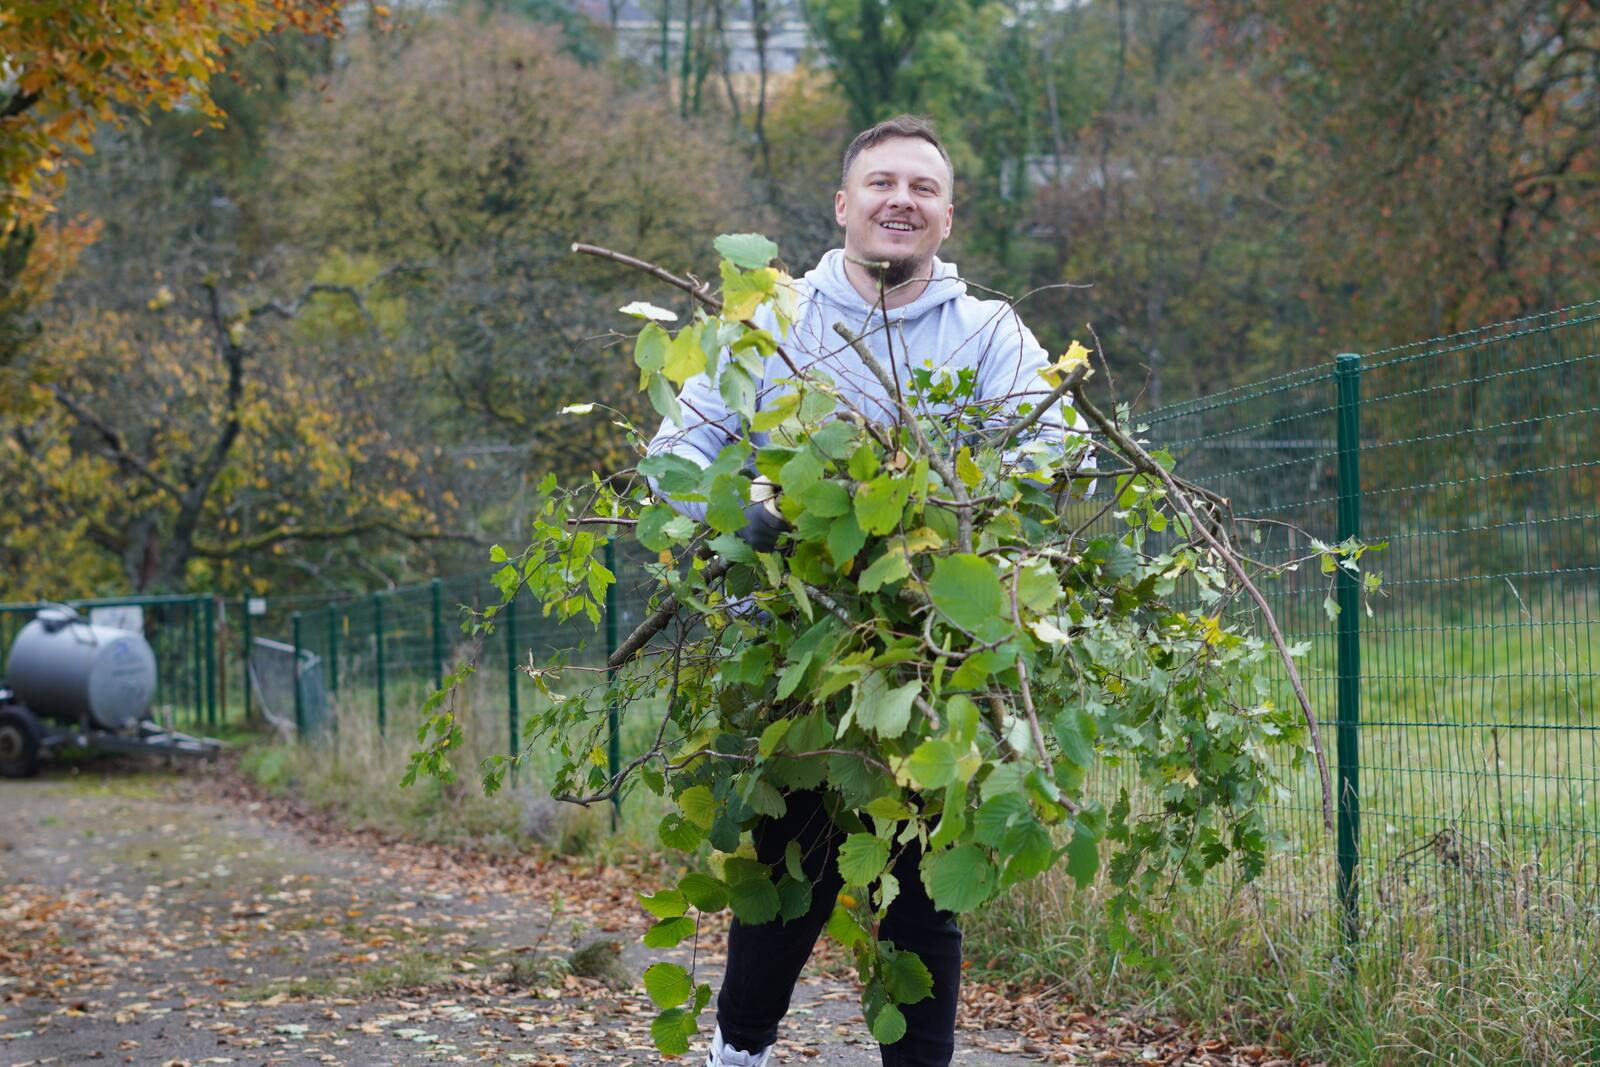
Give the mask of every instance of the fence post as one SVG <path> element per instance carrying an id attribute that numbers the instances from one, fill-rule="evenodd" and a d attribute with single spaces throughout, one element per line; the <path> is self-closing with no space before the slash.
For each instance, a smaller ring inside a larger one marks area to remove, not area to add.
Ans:
<path id="1" fill-rule="evenodd" d="M 337 614 L 335 604 L 331 601 L 326 607 L 327 667 L 328 691 L 333 692 L 338 690 L 338 639 Z"/>
<path id="2" fill-rule="evenodd" d="M 434 686 L 436 690 L 442 688 L 443 668 L 442 599 L 442 580 L 435 576 L 430 582 L 432 622 L 432 646 Z"/>
<path id="3" fill-rule="evenodd" d="M 301 680 L 302 620 L 302 612 L 297 611 L 292 614 L 293 661 L 292 680 L 294 692 L 294 710 L 297 742 L 303 741 L 305 737 L 304 707 Z"/>
<path id="4" fill-rule="evenodd" d="M 206 716 L 208 726 L 214 728 L 217 724 L 216 649 L 215 635 L 216 625 L 215 597 L 208 594 L 203 599 L 203 610 L 205 669 L 205 694 Z"/>
<path id="5" fill-rule="evenodd" d="M 514 760 L 519 750 L 519 708 L 517 678 L 519 659 L 514 600 L 505 605 L 505 619 L 504 628 L 507 665 L 508 707 L 508 755 Z M 515 773 L 515 764 L 513 764 L 513 776 Z"/>
<path id="6" fill-rule="evenodd" d="M 613 582 L 607 586 L 605 600 L 605 635 L 607 660 L 608 664 L 618 645 L 618 630 L 616 586 L 617 568 L 613 538 L 608 538 L 604 545 L 604 563 L 613 576 Z M 620 769 L 620 746 L 618 712 L 614 694 L 608 694 L 608 736 L 607 751 L 609 776 L 614 780 Z M 614 832 L 618 827 L 620 816 L 620 790 L 612 796 L 611 826 Z M 608 670 L 608 690 L 614 678 L 615 670 Z"/>
<path id="7" fill-rule="evenodd" d="M 247 593 L 241 602 L 242 658 L 241 671 L 243 694 L 244 722 L 249 723 L 252 717 L 252 699 L 250 665 L 250 658 L 253 645 L 253 624 L 249 609 L 249 597 Z"/>
<path id="8" fill-rule="evenodd" d="M 1338 815 L 1337 838 L 1338 888 L 1342 912 L 1342 924 L 1346 942 L 1353 945 L 1359 937 L 1359 797 L 1360 655 L 1359 630 L 1361 613 L 1359 576 L 1339 567 L 1336 576 L 1338 612 L 1337 659 L 1337 699 Z M 1336 357 L 1335 374 L 1337 386 L 1338 500 L 1338 540 L 1360 537 L 1360 354 L 1345 353 Z"/>
<path id="9" fill-rule="evenodd" d="M 372 596 L 372 602 L 377 690 L 377 714 L 380 737 L 384 736 L 386 727 L 385 672 L 382 593 L 374 592 Z"/>
<path id="10" fill-rule="evenodd" d="M 192 693 L 193 699 L 192 722 L 197 725 L 203 721 L 204 695 L 203 670 L 203 644 L 202 621 L 197 601 L 192 598 L 188 604 L 190 624 L 192 667 Z"/>

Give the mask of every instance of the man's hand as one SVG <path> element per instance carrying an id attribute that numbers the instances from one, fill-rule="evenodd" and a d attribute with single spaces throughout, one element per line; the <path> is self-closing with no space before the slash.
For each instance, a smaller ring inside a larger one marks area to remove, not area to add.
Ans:
<path id="1" fill-rule="evenodd" d="M 752 481 L 751 492 L 752 502 L 742 510 L 747 524 L 736 534 L 758 552 L 769 552 L 775 549 L 780 534 L 789 529 L 789 525 L 777 508 L 777 488 L 763 476 Z"/>

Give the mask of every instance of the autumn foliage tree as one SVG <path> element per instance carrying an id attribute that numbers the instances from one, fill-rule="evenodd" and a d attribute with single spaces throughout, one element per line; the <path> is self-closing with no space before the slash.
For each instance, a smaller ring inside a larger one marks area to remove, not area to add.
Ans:
<path id="1" fill-rule="evenodd" d="M 1302 236 L 1326 284 L 1315 294 L 1314 311 L 1321 319 L 1350 321 L 1358 338 L 1372 342 L 1442 333 L 1591 297 L 1600 255 L 1592 238 L 1600 219 L 1600 9 L 1589 0 L 1472 0 L 1448 6 L 1357 0 L 1311 5 L 1271 0 L 1215 0 L 1212 5 L 1236 55 L 1248 58 L 1262 84 L 1270 86 L 1302 130 L 1301 144 L 1316 180 L 1314 208 Z"/>
<path id="2" fill-rule="evenodd" d="M 288 298 L 244 300 L 212 280 L 180 293 L 160 285 L 142 310 L 108 309 L 48 323 L 51 374 L 34 382 L 9 416 L 0 455 L 0 476 L 12 489 L 1 523 L 6 569 L 20 583 L 11 596 L 58 596 L 116 585 L 144 592 L 192 585 L 248 589 L 288 547 L 338 542 L 350 557 L 373 552 L 386 538 L 409 545 L 442 535 L 441 521 L 457 507 L 444 464 L 415 434 L 385 417 L 396 399 L 394 386 L 384 381 L 385 354 L 400 308 L 385 296 L 372 268 L 348 263 Z"/>
<path id="3" fill-rule="evenodd" d="M 632 297 L 612 277 L 569 255 L 572 241 L 595 235 L 666 258 L 749 201 L 729 143 L 677 116 L 668 102 L 629 92 L 603 70 L 584 67 L 560 51 L 552 37 L 515 18 L 455 16 L 428 20 L 411 33 L 351 42 L 348 62 L 323 92 L 306 98 L 274 145 L 271 195 L 279 233 L 311 263 L 334 248 L 392 266 L 407 294 L 407 328 L 399 347 L 419 387 L 415 410 L 442 438 L 478 448 L 506 448 L 514 481 L 552 468 L 572 473 L 620 458 L 621 437 L 606 423 L 581 428 L 558 417 L 559 408 L 575 395 L 602 395 L 637 413 L 638 398 L 601 350 L 616 321 L 606 311 Z"/>
<path id="4" fill-rule="evenodd" d="M 94 130 L 102 123 L 121 124 L 131 115 L 183 107 L 220 122 L 223 117 L 211 94 L 211 80 L 221 71 L 230 50 L 275 30 L 291 27 L 319 34 L 340 30 L 339 4 L 328 0 L 232 0 L 226 3 L 198 4 L 175 0 L 136 4 L 18 0 L 0 9 L 0 63 L 6 79 L 0 83 L 0 217 L 8 229 L 12 221 L 33 219 L 48 211 L 75 153 L 92 154 Z"/>

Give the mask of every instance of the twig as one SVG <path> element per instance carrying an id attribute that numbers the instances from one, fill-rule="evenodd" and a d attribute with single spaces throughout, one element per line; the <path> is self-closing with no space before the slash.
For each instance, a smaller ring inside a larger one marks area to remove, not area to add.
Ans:
<path id="1" fill-rule="evenodd" d="M 885 390 L 887 396 L 894 397 L 903 419 L 913 434 L 921 454 L 927 458 L 930 465 L 951 490 L 957 500 L 965 504 L 968 498 L 965 486 L 956 476 L 954 470 L 943 455 L 932 448 L 925 435 L 917 418 L 899 394 L 897 384 L 863 341 L 842 322 L 835 322 L 832 328 L 851 346 L 863 364 L 878 380 Z M 972 523 L 970 510 L 964 507 L 958 510 L 958 541 L 962 552 L 972 552 L 971 531 Z"/>
<path id="2" fill-rule="evenodd" d="M 708 285 L 691 281 L 641 259 L 598 246 L 582 243 L 574 243 L 571 247 L 572 251 L 605 259 L 640 270 L 687 293 L 698 300 L 713 313 L 721 313 L 722 301 L 712 293 Z"/>
<path id="3" fill-rule="evenodd" d="M 681 604 L 674 598 L 659 607 L 633 631 L 607 660 L 608 668 L 616 668 L 624 665 L 657 634 L 667 626 L 678 613 Z M 708 583 L 725 575 L 732 565 L 726 559 L 716 559 L 705 568 L 703 577 Z"/>
<path id="4" fill-rule="evenodd" d="M 995 450 L 1003 453 L 1006 446 L 1014 438 L 1032 426 L 1069 391 L 1078 387 L 1088 375 L 1090 368 L 1086 362 L 1070 372 L 1041 402 L 1030 409 L 1028 413 L 1018 418 L 1007 427 L 994 445 Z"/>

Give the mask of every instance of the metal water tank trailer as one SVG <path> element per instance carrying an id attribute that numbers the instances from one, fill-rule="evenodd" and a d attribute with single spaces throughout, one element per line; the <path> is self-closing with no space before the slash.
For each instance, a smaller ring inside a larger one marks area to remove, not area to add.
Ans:
<path id="1" fill-rule="evenodd" d="M 81 723 L 107 731 L 122 732 L 134 727 L 148 715 L 157 680 L 156 660 L 149 645 L 140 633 L 89 624 L 69 609 L 42 609 L 18 634 L 11 647 L 4 678 L 17 699 L 42 719 Z"/>

